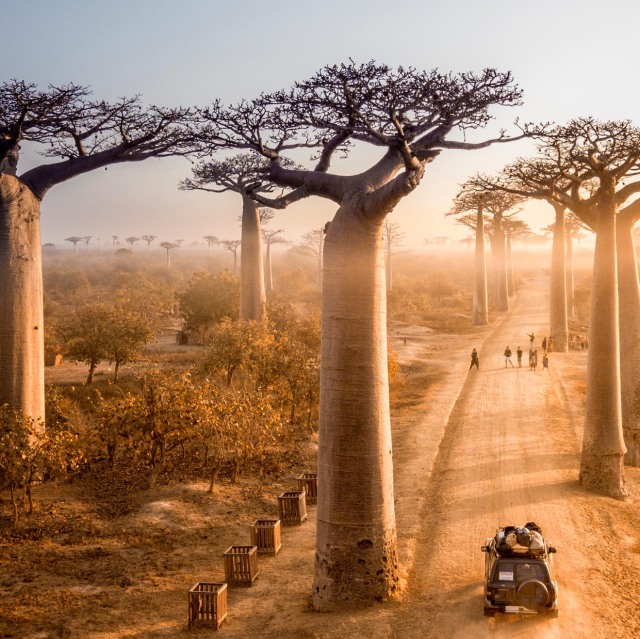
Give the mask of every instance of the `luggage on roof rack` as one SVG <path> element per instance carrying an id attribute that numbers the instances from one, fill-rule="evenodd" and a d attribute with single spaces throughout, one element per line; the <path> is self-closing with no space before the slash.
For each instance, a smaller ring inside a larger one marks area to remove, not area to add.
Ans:
<path id="1" fill-rule="evenodd" d="M 497 552 L 502 555 L 530 555 L 535 556 L 545 554 L 545 543 L 541 533 L 541 529 L 534 522 L 530 522 L 525 526 L 521 527 L 517 526 L 508 526 L 498 529 L 495 536 L 495 547 Z"/>

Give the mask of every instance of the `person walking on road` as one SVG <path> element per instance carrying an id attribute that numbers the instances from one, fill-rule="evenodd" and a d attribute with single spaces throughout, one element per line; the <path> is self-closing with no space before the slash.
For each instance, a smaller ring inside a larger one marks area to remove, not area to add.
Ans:
<path id="1" fill-rule="evenodd" d="M 505 362 L 505 366 L 506 368 L 509 364 L 513 367 L 514 367 L 512 362 L 511 360 L 512 352 L 509 346 L 507 346 L 504 352 Z"/>
<path id="2" fill-rule="evenodd" d="M 520 346 L 518 346 L 516 353 L 517 357 L 518 367 L 522 367 L 522 358 L 523 352 Z"/>
<path id="3" fill-rule="evenodd" d="M 532 348 L 535 340 L 535 335 L 533 332 L 530 334 L 526 333 L 530 339 L 530 348 Z"/>
<path id="4" fill-rule="evenodd" d="M 548 364 L 549 366 L 549 359 L 547 354 L 546 352 L 543 356 L 542 360 L 543 370 L 544 372 L 546 369 L 547 373 L 549 369 Z"/>
<path id="5" fill-rule="evenodd" d="M 529 361 L 530 369 L 531 371 L 535 371 L 537 367 L 537 350 L 530 349 L 529 354 Z"/>
<path id="6" fill-rule="evenodd" d="M 553 350 L 553 338 L 551 337 L 549 337 L 548 344 L 547 352 L 551 353 Z"/>
<path id="7" fill-rule="evenodd" d="M 547 352 L 547 340 L 546 336 L 545 336 L 542 341 L 542 348 L 545 353 Z"/>
<path id="8" fill-rule="evenodd" d="M 479 361 L 478 354 L 476 348 L 473 348 L 472 352 L 471 353 L 471 361 L 469 369 L 470 371 L 474 364 L 479 371 Z"/>

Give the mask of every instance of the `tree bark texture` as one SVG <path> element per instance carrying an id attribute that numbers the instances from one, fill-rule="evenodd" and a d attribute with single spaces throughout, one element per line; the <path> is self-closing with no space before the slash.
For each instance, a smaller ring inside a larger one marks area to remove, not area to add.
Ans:
<path id="1" fill-rule="evenodd" d="M 640 466 L 640 288 L 637 263 L 633 238 L 633 229 L 635 220 L 618 215 L 617 219 L 616 236 L 618 273 L 620 354 L 622 421 L 624 438 L 627 449 L 625 464 L 632 466 Z"/>
<path id="2" fill-rule="evenodd" d="M 324 247 L 323 293 L 319 437 L 317 533 L 315 570 L 312 599 L 315 610 L 328 611 L 386 598 L 396 592 L 398 584 L 397 548 L 393 492 L 393 480 L 387 358 L 385 269 L 381 222 L 364 218 L 356 205 L 347 200 L 339 209 L 328 230 Z"/>
<path id="3" fill-rule="evenodd" d="M 567 277 L 565 258 L 565 207 L 561 205 L 555 205 L 555 221 L 552 245 L 551 268 L 550 313 L 550 335 L 553 339 L 554 351 L 565 353 L 568 352 L 568 328 L 567 305 L 567 293 L 566 289 Z"/>
<path id="4" fill-rule="evenodd" d="M 626 496 L 623 461 L 626 450 L 623 437 L 621 410 L 619 327 L 616 249 L 616 227 L 615 206 L 611 203 L 603 203 L 599 208 L 597 233 L 594 260 L 590 324 L 584 435 L 580 473 L 580 483 L 589 489 L 618 499 Z"/>
<path id="5" fill-rule="evenodd" d="M 484 230 L 484 219 L 482 207 L 479 207 L 477 211 L 475 245 L 474 268 L 473 313 L 472 311 L 473 325 L 478 326 L 488 324 L 489 320 L 488 315 L 488 301 L 486 260 Z"/>
<path id="6" fill-rule="evenodd" d="M 265 296 L 264 273 L 262 255 L 262 249 L 261 228 L 257 203 L 247 196 L 243 195 L 243 205 L 241 239 L 240 298 L 240 319 L 246 321 L 252 320 L 261 321 L 265 313 Z"/>
<path id="7" fill-rule="evenodd" d="M 570 233 L 566 233 L 566 256 L 565 260 L 566 264 L 566 292 L 567 314 L 568 318 L 573 318 L 575 313 L 574 304 L 574 281 L 573 258 L 573 242 Z"/>
<path id="8" fill-rule="evenodd" d="M 0 286 L 0 404 L 6 404 L 37 420 L 44 419 L 44 354 L 43 297 L 40 228 L 40 203 L 28 187 L 15 177 L 0 173 Z"/>

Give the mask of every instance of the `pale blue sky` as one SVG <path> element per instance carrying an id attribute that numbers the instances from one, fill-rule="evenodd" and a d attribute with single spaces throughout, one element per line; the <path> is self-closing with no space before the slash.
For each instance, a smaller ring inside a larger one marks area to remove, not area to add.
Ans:
<path id="1" fill-rule="evenodd" d="M 636 73 L 637 27 L 640 17 L 640 4 L 633 0 L 564 0 L 528 2 L 501 0 L 405 0 L 401 2 L 370 0 L 277 1 L 159 0 L 0 0 L 4 45 L 0 63 L 0 79 L 17 78 L 43 85 L 72 82 L 91 85 L 97 97 L 107 99 L 140 93 L 144 101 L 167 105 L 203 105 L 217 98 L 230 102 L 288 86 L 297 79 L 304 79 L 324 65 L 345 61 L 350 57 L 360 63 L 369 60 L 446 71 L 480 70 L 486 66 L 511 71 L 525 92 L 523 108 L 495 110 L 496 127 L 508 127 L 515 117 L 528 121 L 564 120 L 586 114 L 604 119 L 629 118 L 640 124 L 640 91 Z M 153 233 L 163 240 L 183 238 L 188 243 L 210 233 L 229 240 L 238 237 L 239 196 L 179 192 L 175 184 L 191 172 L 185 160 L 150 160 L 140 164 L 119 166 L 75 179 L 50 191 L 42 206 L 43 241 L 59 242 L 69 235 L 90 235 L 103 238 Z M 391 214 L 417 246 L 423 238 L 444 235 L 461 238 L 466 232 L 443 218 L 461 182 L 478 170 L 494 171 L 519 154 L 529 154 L 527 145 L 511 144 L 474 152 L 445 152 L 428 168 L 424 183 Z M 286 229 L 287 238 L 295 240 L 308 229 L 319 227 L 334 214 L 335 204 L 309 199 L 278 214 L 271 227 Z M 527 219 L 534 229 L 551 223 L 551 208 L 533 206 Z M 365 158 L 360 154 L 338 167 L 344 173 L 357 172 Z M 21 172 L 35 160 L 31 153 L 22 159 Z"/>

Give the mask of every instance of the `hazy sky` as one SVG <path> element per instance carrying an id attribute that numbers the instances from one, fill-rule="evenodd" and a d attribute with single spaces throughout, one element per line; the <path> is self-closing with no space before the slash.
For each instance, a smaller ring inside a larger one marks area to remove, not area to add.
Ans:
<path id="1" fill-rule="evenodd" d="M 0 62 L 0 78 L 15 78 L 44 85 L 72 82 L 91 86 L 96 97 L 107 100 L 140 93 L 144 102 L 166 105 L 204 105 L 217 98 L 227 102 L 290 86 L 293 81 L 307 78 L 323 66 L 352 59 L 446 71 L 479 71 L 488 66 L 511 71 L 525 94 L 522 108 L 494 110 L 495 127 L 512 128 L 512 120 L 564 122 L 575 116 L 593 116 L 603 119 L 628 118 L 640 124 L 640 86 L 636 71 L 640 3 L 635 0 L 539 0 L 530 3 L 511 0 L 321 0 L 282 0 L 270 3 L 256 0 L 0 0 L 4 44 Z M 227 240 L 239 238 L 238 217 L 242 208 L 239 196 L 179 192 L 176 183 L 190 174 L 189 162 L 170 158 L 110 167 L 57 186 L 46 196 L 42 209 L 43 242 L 60 242 L 69 235 L 93 235 L 106 244 L 111 236 L 154 234 L 161 240 L 184 239 L 186 244 L 211 234 Z M 462 238 L 467 231 L 443 218 L 461 182 L 477 171 L 495 171 L 519 155 L 531 153 L 528 143 L 515 143 L 472 152 L 445 151 L 428 167 L 423 184 L 392 213 L 413 245 L 439 235 Z M 335 212 L 335 204 L 317 199 L 306 200 L 278 214 L 270 227 L 286 229 L 286 237 L 296 241 L 303 232 L 323 225 Z M 525 210 L 524 217 L 535 230 L 552 222 L 552 208 L 540 203 Z M 365 159 L 361 154 L 336 166 L 341 173 L 359 172 Z M 20 173 L 39 160 L 33 153 L 21 158 Z"/>

